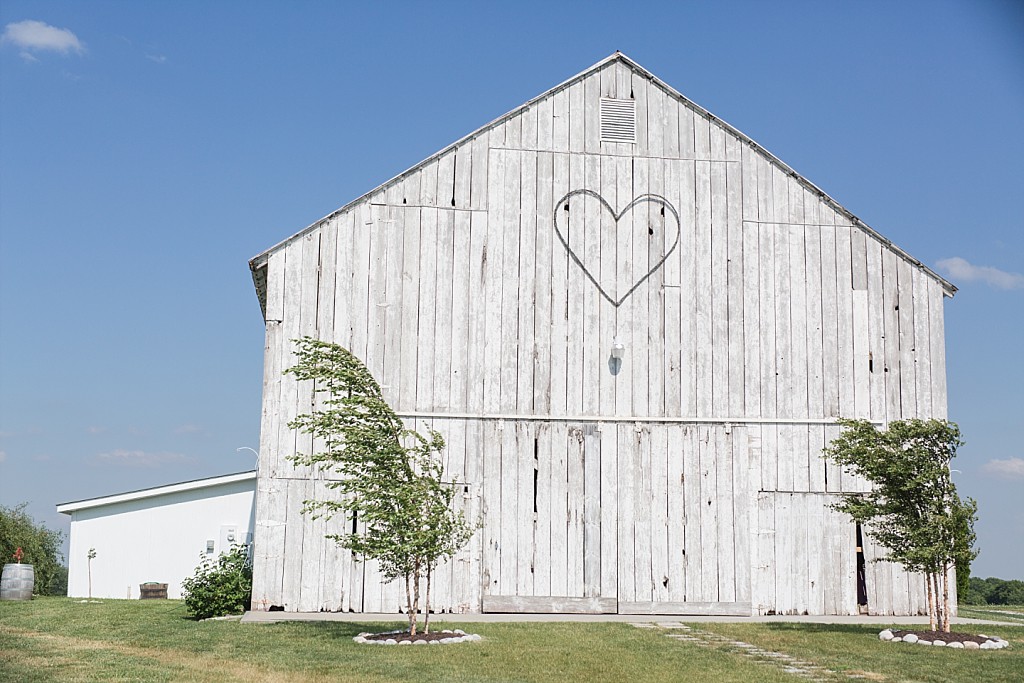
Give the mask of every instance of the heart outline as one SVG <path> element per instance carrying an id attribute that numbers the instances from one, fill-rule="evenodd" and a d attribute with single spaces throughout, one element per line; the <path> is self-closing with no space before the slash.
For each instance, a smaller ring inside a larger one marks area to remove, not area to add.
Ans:
<path id="1" fill-rule="evenodd" d="M 681 235 L 681 222 L 677 210 L 665 197 L 649 193 L 637 196 L 618 212 L 597 192 L 587 189 L 577 189 L 569 192 L 556 202 L 552 217 L 555 232 L 568 254 L 607 301 L 617 308 L 641 285 L 653 274 L 662 267 L 667 259 L 677 249 Z M 676 221 L 676 234 L 675 241 L 665 252 L 661 259 L 655 264 L 617 300 L 610 296 L 571 247 L 559 228 L 558 223 L 559 210 L 570 198 L 577 195 L 589 196 L 597 199 L 614 218 L 616 227 L 624 214 L 640 203 L 652 203 L 659 204 L 670 212 Z"/>

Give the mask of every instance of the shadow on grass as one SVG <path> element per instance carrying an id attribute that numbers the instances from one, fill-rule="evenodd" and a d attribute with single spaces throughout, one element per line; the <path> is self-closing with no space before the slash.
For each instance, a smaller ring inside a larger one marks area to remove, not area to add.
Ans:
<path id="1" fill-rule="evenodd" d="M 765 626 L 769 631 L 784 632 L 821 633 L 860 634 L 875 633 L 888 626 L 883 624 L 829 624 L 782 622 L 766 622 Z"/>
<path id="2" fill-rule="evenodd" d="M 388 631 L 394 631 L 407 626 L 407 622 L 403 621 L 387 622 L 358 622 L 294 621 L 292 622 L 279 622 L 272 624 L 260 625 L 261 628 L 271 628 L 277 630 L 284 630 L 302 633 L 302 632 L 314 634 L 321 638 L 325 637 L 352 641 L 350 640 L 361 633 L 368 632 L 376 633 Z"/>

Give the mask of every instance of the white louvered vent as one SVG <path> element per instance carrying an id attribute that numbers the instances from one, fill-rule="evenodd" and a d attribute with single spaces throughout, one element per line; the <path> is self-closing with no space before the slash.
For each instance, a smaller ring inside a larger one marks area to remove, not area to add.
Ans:
<path id="1" fill-rule="evenodd" d="M 636 120 L 635 99 L 622 99 L 600 98 L 600 141 L 636 143 Z"/>

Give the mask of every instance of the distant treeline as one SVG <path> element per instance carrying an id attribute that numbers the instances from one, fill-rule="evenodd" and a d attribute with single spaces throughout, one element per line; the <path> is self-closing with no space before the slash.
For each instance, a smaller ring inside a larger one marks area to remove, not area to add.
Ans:
<path id="1" fill-rule="evenodd" d="M 959 604 L 974 605 L 1024 605 L 1024 581 L 1018 580 L 1005 580 L 991 577 L 984 579 L 972 576 L 969 581 L 969 587 L 965 594 L 960 596 Z"/>

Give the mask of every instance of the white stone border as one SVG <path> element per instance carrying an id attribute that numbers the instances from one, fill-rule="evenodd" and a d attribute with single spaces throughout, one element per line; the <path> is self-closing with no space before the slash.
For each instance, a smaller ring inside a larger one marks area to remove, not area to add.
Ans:
<path id="1" fill-rule="evenodd" d="M 360 644 L 383 645 L 428 645 L 450 644 L 481 641 L 482 637 L 477 634 L 467 634 L 461 629 L 450 630 L 446 629 L 439 632 L 453 635 L 430 641 L 425 640 L 399 641 L 393 638 L 383 639 L 368 639 L 367 636 L 408 634 L 407 630 L 398 630 L 378 633 L 364 632 L 354 637 L 353 641 Z"/>
<path id="2" fill-rule="evenodd" d="M 958 649 L 977 649 L 992 650 L 1006 648 L 1010 644 L 1005 640 L 995 636 L 989 636 L 979 633 L 977 637 L 986 638 L 985 642 L 979 644 L 973 641 L 953 641 L 948 643 L 941 640 L 930 641 L 923 639 L 912 633 L 902 637 L 895 636 L 891 629 L 885 629 L 879 633 L 879 639 L 888 642 L 902 642 L 930 646 L 940 646 Z"/>

